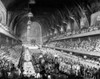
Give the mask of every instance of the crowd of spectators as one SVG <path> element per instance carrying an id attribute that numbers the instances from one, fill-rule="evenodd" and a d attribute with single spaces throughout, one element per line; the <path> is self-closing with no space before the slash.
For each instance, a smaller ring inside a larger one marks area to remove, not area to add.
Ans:
<path id="1" fill-rule="evenodd" d="M 19 61 L 21 50 L 21 46 L 20 45 L 16 46 L 18 45 L 11 47 L 13 46 L 9 46 L 1 45 L 0 52 L 0 79 L 13 79 L 13 78 L 17 79 L 19 74 L 19 70 L 17 66 Z"/>
<path id="2" fill-rule="evenodd" d="M 100 63 L 95 61 L 94 62 L 88 59 L 84 59 L 78 56 L 72 55 L 73 54 L 68 54 L 62 51 L 58 51 L 50 49 L 45 49 L 45 48 L 41 50 L 41 53 L 34 53 L 33 57 L 34 61 L 34 65 L 33 65 L 35 69 L 35 72 L 39 74 L 40 74 L 39 79 L 62 79 L 60 78 L 67 79 L 87 79 L 85 78 L 94 79 L 98 79 L 100 78 L 98 72 L 99 74 L 100 70 L 99 72 Z"/>
<path id="3" fill-rule="evenodd" d="M 82 38 L 72 39 L 67 40 L 63 40 L 52 42 L 48 45 L 51 47 L 56 47 L 65 48 L 78 50 L 82 51 L 93 52 L 100 52 L 100 40 L 99 35 L 97 36 L 92 37 L 88 37 L 84 38 L 86 37 Z"/>
<path id="4" fill-rule="evenodd" d="M 67 79 L 87 79 L 85 78 L 89 79 L 87 78 L 92 79 L 99 79 L 99 74 L 98 74 L 100 71 L 99 72 L 100 63 L 96 61 L 88 60 L 90 59 L 85 59 L 81 57 L 70 54 L 65 53 L 67 52 L 53 50 L 51 49 L 47 49 L 43 51 L 48 51 L 46 52 L 48 53 L 44 54 L 44 57 L 45 61 L 51 61 L 49 60 L 52 59 L 52 62 L 54 62 L 55 66 L 56 67 L 58 68 L 51 68 L 49 71 L 49 73 L 52 77 L 52 73 L 59 76 L 61 73 L 65 74 Z M 48 55 L 46 56 L 51 58 L 49 59 L 47 58 L 45 59 L 45 55 L 46 55 Z M 58 64 L 58 66 L 56 66 L 55 62 L 59 63 Z M 46 66 L 45 65 L 43 66 L 48 67 L 51 65 Z M 54 73 L 51 71 L 55 71 Z M 58 74 L 55 74 L 56 73 Z"/>
<path id="5" fill-rule="evenodd" d="M 3 79 L 27 79 L 25 78 L 30 79 L 62 79 L 60 78 L 65 79 L 87 79 L 85 78 L 94 79 L 99 79 L 100 77 L 100 75 L 98 73 L 100 72 L 99 68 L 100 66 L 99 62 L 94 62 L 90 60 L 86 59 L 88 60 L 81 58 L 81 57 L 70 54 L 68 54 L 62 51 L 53 50 L 48 48 L 43 48 L 39 49 L 42 51 L 39 53 L 35 53 L 35 51 L 32 55 L 33 61 L 33 66 L 35 70 L 36 74 L 37 73 L 36 77 L 25 77 L 22 75 L 22 71 L 21 70 L 18 66 L 19 62 L 19 58 L 21 57 L 20 53 L 21 55 L 22 50 L 21 46 L 17 45 L 12 47 L 1 46 L 0 53 L 1 51 L 0 56 L 0 78 Z"/>

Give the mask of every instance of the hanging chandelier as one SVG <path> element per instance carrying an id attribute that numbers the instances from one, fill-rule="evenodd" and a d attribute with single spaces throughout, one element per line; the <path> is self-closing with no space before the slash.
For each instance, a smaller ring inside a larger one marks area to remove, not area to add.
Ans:
<path id="1" fill-rule="evenodd" d="M 28 19 L 27 25 L 29 26 L 32 22 L 31 21 L 31 17 L 32 19 L 33 15 L 32 13 L 29 5 L 30 3 L 34 3 L 36 1 L 32 0 L 29 0 L 28 7 L 28 14 L 27 14 L 29 21 Z"/>
<path id="2" fill-rule="evenodd" d="M 31 2 L 35 0 L 29 0 L 28 7 L 28 11 L 27 18 L 28 16 L 27 26 L 27 30 L 31 30 L 30 29 L 31 26 L 30 26 L 32 22 L 31 19 L 33 17 L 33 13 L 31 11 L 29 4 Z"/>
<path id="3" fill-rule="evenodd" d="M 33 16 L 32 12 L 29 12 L 27 16 L 28 16 L 29 20 L 28 19 L 27 25 L 30 25 L 32 23 L 31 19 Z"/>
<path id="4" fill-rule="evenodd" d="M 28 19 L 27 24 L 27 41 L 30 41 L 30 37 L 29 37 L 31 26 L 32 22 L 31 19 L 33 16 L 32 12 L 29 12 L 27 15 Z"/>
<path id="5" fill-rule="evenodd" d="M 35 4 L 36 3 L 35 0 L 29 0 L 29 4 Z"/>
<path id="6" fill-rule="evenodd" d="M 29 12 L 28 15 L 29 18 L 33 17 L 33 16 L 32 12 Z"/>

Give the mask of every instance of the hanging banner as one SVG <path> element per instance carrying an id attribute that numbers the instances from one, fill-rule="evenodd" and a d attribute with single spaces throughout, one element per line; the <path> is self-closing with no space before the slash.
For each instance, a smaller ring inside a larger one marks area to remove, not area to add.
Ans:
<path id="1" fill-rule="evenodd" d="M 61 26 L 60 31 L 62 34 L 64 32 L 64 28 L 65 27 Z"/>
<path id="2" fill-rule="evenodd" d="M 80 20 L 80 25 L 81 29 L 85 27 L 89 27 L 89 23 L 87 18 L 85 14 L 83 18 L 82 16 Z"/>
<path id="3" fill-rule="evenodd" d="M 77 32 L 79 31 L 79 27 L 77 22 L 76 21 L 75 19 L 74 23 L 73 27 L 74 25 L 73 29 L 76 33 Z"/>
<path id="4" fill-rule="evenodd" d="M 68 23 L 67 28 L 67 33 L 70 33 L 71 31 L 71 23 Z"/>
<path id="5" fill-rule="evenodd" d="M 58 32 L 56 28 L 54 31 L 54 34 L 57 34 Z"/>
<path id="6" fill-rule="evenodd" d="M 50 32 L 50 35 L 52 35 L 52 32 Z"/>
<path id="7" fill-rule="evenodd" d="M 94 25 L 96 25 L 97 22 L 100 22 L 100 11 L 96 12 L 91 15 L 91 26 Z"/>

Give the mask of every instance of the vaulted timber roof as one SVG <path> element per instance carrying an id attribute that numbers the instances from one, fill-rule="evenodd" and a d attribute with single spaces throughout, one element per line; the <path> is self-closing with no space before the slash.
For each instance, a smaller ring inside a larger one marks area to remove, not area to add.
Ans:
<path id="1" fill-rule="evenodd" d="M 99 10 L 100 10 L 100 1 L 98 0 L 35 0 L 36 3 L 32 5 L 29 5 L 34 16 L 34 19 L 40 21 L 45 29 L 48 29 L 49 28 L 53 30 L 54 32 L 54 28 L 55 28 L 59 29 L 62 24 L 63 19 L 64 20 L 67 21 L 71 20 L 69 18 L 69 16 L 75 15 L 73 17 L 79 21 L 82 14 L 80 7 L 85 10 L 86 14 L 88 19 L 90 19 L 90 15 L 95 12 Z M 20 11 L 27 11 L 28 5 L 29 0 L 1 0 L 4 4 L 8 12 L 9 11 L 15 12 L 18 11 L 18 14 L 14 14 L 17 15 L 20 13 L 22 12 Z M 19 17 L 24 15 L 19 15 L 18 20 L 20 19 Z M 23 19 L 26 20 L 28 19 Z M 15 23 L 17 22 L 16 20 Z M 15 27 L 14 25 L 13 28 Z M 24 24 L 23 22 L 22 24 Z M 17 27 L 19 27 L 18 25 Z"/>
<path id="2" fill-rule="evenodd" d="M 64 5 L 68 5 L 66 6 L 70 8 L 72 7 L 76 4 L 74 3 L 79 3 L 83 5 L 85 5 L 89 4 L 90 5 L 95 2 L 99 0 L 35 0 L 36 4 L 33 6 L 31 6 L 37 9 L 38 7 L 41 8 L 42 6 L 42 9 L 46 7 L 47 9 L 47 7 L 50 8 L 58 8 Z M 27 7 L 27 5 L 29 1 L 30 0 L 1 0 L 4 4 L 8 10 L 14 10 L 18 8 L 23 8 Z"/>

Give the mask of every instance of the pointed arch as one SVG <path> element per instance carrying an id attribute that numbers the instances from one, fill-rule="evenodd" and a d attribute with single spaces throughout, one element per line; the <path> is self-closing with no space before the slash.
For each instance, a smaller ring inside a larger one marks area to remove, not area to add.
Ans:
<path id="1" fill-rule="evenodd" d="M 30 35 L 29 36 L 32 41 L 33 39 L 36 40 L 37 44 L 42 45 L 42 30 L 41 25 L 37 22 L 32 22 L 30 31 Z"/>
<path id="2" fill-rule="evenodd" d="M 25 16 L 26 12 L 22 12 L 14 16 L 9 25 L 10 31 L 14 31 L 14 28 L 15 28 L 16 24 L 18 24 L 19 20 L 21 21 L 23 19 L 23 17 L 25 17 L 26 15 Z M 23 16 L 24 15 L 24 16 Z M 21 19 L 21 20 L 20 19 Z"/>
<path id="3" fill-rule="evenodd" d="M 0 1 L 0 14 L 2 19 L 1 22 L 2 24 L 6 25 L 6 9 L 4 5 L 1 0 Z"/>

